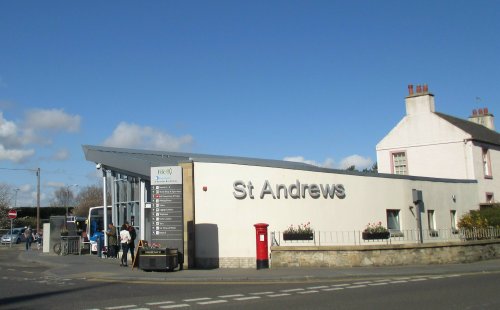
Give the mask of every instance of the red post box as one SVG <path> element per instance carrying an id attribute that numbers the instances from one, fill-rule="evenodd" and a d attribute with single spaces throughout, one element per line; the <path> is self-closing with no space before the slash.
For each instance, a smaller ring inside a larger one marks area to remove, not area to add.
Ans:
<path id="1" fill-rule="evenodd" d="M 267 232 L 269 224 L 261 223 L 254 224 L 256 231 L 256 258 L 257 256 L 256 263 L 257 269 L 269 268 L 268 249 L 268 234 Z"/>

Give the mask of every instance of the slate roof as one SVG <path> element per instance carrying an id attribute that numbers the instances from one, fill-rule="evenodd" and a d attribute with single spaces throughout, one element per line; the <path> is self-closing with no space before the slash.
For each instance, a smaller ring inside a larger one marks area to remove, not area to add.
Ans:
<path id="1" fill-rule="evenodd" d="M 461 183 L 476 183 L 476 180 L 449 179 L 428 177 L 376 173 L 370 172 L 349 171 L 336 169 L 324 168 L 304 163 L 279 160 L 259 159 L 255 158 L 228 156 L 173 152 L 132 149 L 109 147 L 90 145 L 82 145 L 86 161 L 102 164 L 104 168 L 132 176 L 138 176 L 145 179 L 149 179 L 151 167 L 160 166 L 172 166 L 180 163 L 193 162 L 199 162 L 220 163 L 278 168 L 331 173 L 369 177 L 396 179 L 417 180 L 436 182 Z"/>
<path id="2" fill-rule="evenodd" d="M 471 135 L 472 140 L 478 141 L 495 145 L 500 146 L 500 134 L 493 130 L 489 129 L 482 125 L 472 122 L 441 113 L 435 111 L 435 114 L 460 129 Z"/>

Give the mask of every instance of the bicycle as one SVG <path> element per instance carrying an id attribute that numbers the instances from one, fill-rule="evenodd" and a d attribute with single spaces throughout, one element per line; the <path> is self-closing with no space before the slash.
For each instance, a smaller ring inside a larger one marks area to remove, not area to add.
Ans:
<path id="1" fill-rule="evenodd" d="M 54 253 L 56 253 L 58 255 L 68 255 L 68 242 L 57 242 L 53 247 Z"/>

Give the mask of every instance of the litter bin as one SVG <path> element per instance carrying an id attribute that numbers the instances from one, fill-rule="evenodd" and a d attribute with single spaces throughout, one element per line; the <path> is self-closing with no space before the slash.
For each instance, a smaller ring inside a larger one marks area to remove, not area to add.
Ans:
<path id="1" fill-rule="evenodd" d="M 140 248 L 139 253 L 139 268 L 146 271 L 172 271 L 180 265 L 179 254 L 178 249 L 162 248 Z"/>

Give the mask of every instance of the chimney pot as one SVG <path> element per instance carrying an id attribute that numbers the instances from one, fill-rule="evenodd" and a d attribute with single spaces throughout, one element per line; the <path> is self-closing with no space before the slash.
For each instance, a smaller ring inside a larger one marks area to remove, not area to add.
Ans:
<path id="1" fill-rule="evenodd" d="M 479 110 L 478 108 L 478 113 L 479 115 L 483 115 L 483 110 L 481 107 Z"/>
<path id="2" fill-rule="evenodd" d="M 422 86 L 421 85 L 417 85 L 416 91 L 419 95 L 422 91 Z"/>
<path id="3" fill-rule="evenodd" d="M 429 85 L 425 84 L 423 86 L 423 92 L 426 93 L 428 92 L 428 86 Z"/>
<path id="4" fill-rule="evenodd" d="M 473 116 L 477 116 L 477 110 L 475 109 L 474 108 L 472 112 Z"/>
<path id="5" fill-rule="evenodd" d="M 409 84 L 408 87 L 409 95 L 413 95 L 414 91 L 413 89 L 413 85 L 411 84 Z"/>
<path id="6" fill-rule="evenodd" d="M 485 115 L 490 114 L 487 112 L 489 112 L 487 107 L 486 106 L 483 110 L 483 111 Z"/>

